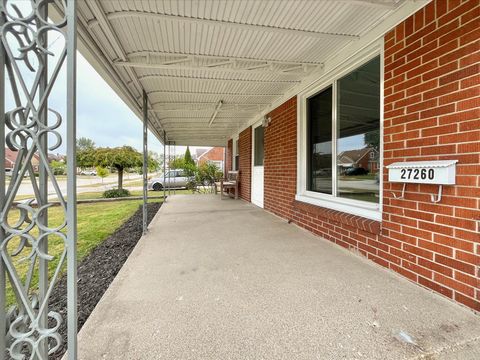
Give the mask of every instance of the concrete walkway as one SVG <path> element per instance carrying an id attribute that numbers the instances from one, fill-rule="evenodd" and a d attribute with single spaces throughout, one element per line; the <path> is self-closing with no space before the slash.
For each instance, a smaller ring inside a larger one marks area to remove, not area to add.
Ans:
<path id="1" fill-rule="evenodd" d="M 205 195 L 178 195 L 169 198 L 152 223 L 148 235 L 142 238 L 125 265 L 81 331 L 79 339 L 79 359 L 136 359 L 208 360 L 249 359 L 383 359 L 480 359 L 480 317 L 465 309 L 341 248 L 285 222 L 248 203 Z"/>

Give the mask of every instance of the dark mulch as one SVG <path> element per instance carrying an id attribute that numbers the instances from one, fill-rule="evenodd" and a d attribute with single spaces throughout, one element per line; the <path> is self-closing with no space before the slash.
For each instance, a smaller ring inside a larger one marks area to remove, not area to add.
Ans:
<path id="1" fill-rule="evenodd" d="M 100 244 L 78 264 L 78 330 L 79 331 L 123 265 L 142 235 L 142 207 L 108 238 Z M 67 293 L 67 279 L 64 275 L 58 282 L 53 290 L 50 299 L 50 309 L 61 314 L 63 321 L 59 331 L 63 339 L 63 343 L 56 353 L 49 358 L 54 359 L 61 359 L 66 350 L 67 345 L 66 330 L 67 313 L 66 309 Z M 160 208 L 161 203 L 152 203 L 148 205 L 148 224 Z"/>

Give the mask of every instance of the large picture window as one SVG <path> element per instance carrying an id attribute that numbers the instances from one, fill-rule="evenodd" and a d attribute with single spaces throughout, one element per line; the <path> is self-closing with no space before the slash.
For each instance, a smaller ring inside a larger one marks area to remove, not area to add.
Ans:
<path id="1" fill-rule="evenodd" d="M 306 178 L 300 182 L 303 187 L 298 195 L 338 203 L 342 210 L 349 206 L 379 211 L 380 200 L 381 102 L 381 61 L 379 55 L 360 65 L 342 73 L 318 90 L 305 96 L 304 111 L 304 154 L 302 159 L 304 170 L 299 172 Z M 357 210 L 352 213 L 364 214 Z"/>

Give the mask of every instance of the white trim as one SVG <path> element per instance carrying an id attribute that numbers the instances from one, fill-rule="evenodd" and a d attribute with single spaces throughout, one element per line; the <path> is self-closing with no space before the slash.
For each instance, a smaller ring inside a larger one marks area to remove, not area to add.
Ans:
<path id="1" fill-rule="evenodd" d="M 235 171 L 236 167 L 237 168 L 236 160 L 237 152 L 237 148 L 239 139 L 239 135 L 238 133 L 232 137 L 232 169 L 230 170 Z"/>
<path id="2" fill-rule="evenodd" d="M 297 187 L 296 200 L 319 206 L 328 208 L 380 221 L 382 217 L 383 173 L 383 86 L 384 79 L 383 72 L 383 39 L 371 44 L 356 56 L 337 66 L 336 70 L 319 79 L 297 96 Z M 337 169 L 336 165 L 337 147 L 336 140 L 337 122 L 336 99 L 336 81 L 379 55 L 380 57 L 380 141 L 379 203 L 375 204 L 362 201 L 337 197 Z M 307 99 L 316 94 L 328 88 L 332 86 L 332 195 L 313 192 L 307 190 L 307 168 L 306 164 L 307 158 L 307 131 L 306 127 Z"/>
<path id="3" fill-rule="evenodd" d="M 254 165 L 255 157 L 255 129 L 262 126 L 262 120 L 260 120 L 252 126 L 252 135 L 251 142 L 252 140 L 251 153 L 251 187 L 250 191 L 251 195 L 251 202 L 255 205 L 262 208 L 264 207 L 264 200 L 263 198 L 261 202 L 256 201 L 253 197 L 253 190 L 255 183 L 255 179 L 254 175 L 255 169 L 256 166 Z M 264 189 L 262 189 L 262 194 L 263 193 Z M 264 169 L 264 166 L 261 167 Z"/>
<path id="4" fill-rule="evenodd" d="M 368 202 L 357 201 L 349 199 L 339 198 L 335 198 L 326 200 L 321 198 L 320 194 L 308 192 L 308 194 L 297 194 L 294 198 L 298 201 L 306 203 L 313 205 L 331 209 L 378 221 L 382 221 L 382 214 L 377 210 L 373 210 L 370 208 L 364 206 Z M 348 203 L 345 203 L 344 200 L 348 200 Z M 354 202 L 356 206 L 352 206 Z"/>

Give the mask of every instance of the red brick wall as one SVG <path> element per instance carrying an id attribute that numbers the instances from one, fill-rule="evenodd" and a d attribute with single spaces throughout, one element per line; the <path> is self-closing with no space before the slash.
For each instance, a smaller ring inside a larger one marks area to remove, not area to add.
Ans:
<path id="1" fill-rule="evenodd" d="M 249 127 L 243 131 L 239 135 L 239 160 L 240 182 L 240 197 L 247 201 L 251 201 L 251 177 L 252 137 L 252 129 L 253 128 Z"/>
<path id="2" fill-rule="evenodd" d="M 265 209 L 289 220 L 341 246 L 355 250 L 382 266 L 389 268 L 418 283 L 466 305 L 480 311 L 480 237 L 478 230 L 480 215 L 480 100 L 479 36 L 474 31 L 479 20 L 479 1 L 460 2 L 439 0 L 431 3 L 385 36 L 385 89 L 384 166 L 396 161 L 436 159 L 458 159 L 456 186 L 445 186 L 442 201 L 438 204 L 431 204 L 430 195 L 439 191 L 436 186 L 408 184 L 405 201 L 392 198 L 392 191 L 399 192 L 401 185 L 387 183 L 387 170 L 384 171 L 384 197 L 383 222 L 379 222 L 295 201 L 296 177 L 296 98 L 291 99 L 270 113 L 271 121 L 265 132 Z"/>
<path id="3" fill-rule="evenodd" d="M 458 159 L 456 186 L 445 186 L 441 203 L 433 204 L 429 196 L 438 192 L 438 186 L 408 184 L 405 200 L 397 200 L 392 197 L 392 190 L 398 194 L 401 184 L 389 184 L 384 177 L 383 242 L 388 244 L 389 266 L 412 280 L 480 311 L 480 239 L 478 224 L 480 212 L 480 38 L 478 30 L 480 18 L 480 4 L 478 0 L 464 2 L 439 0 L 431 3 L 385 36 L 385 88 L 384 165 L 399 161 Z"/>
<path id="4" fill-rule="evenodd" d="M 272 119 L 269 126 L 265 128 L 264 151 L 264 208 L 282 217 L 289 219 L 292 217 L 292 201 L 296 192 L 296 167 L 297 145 L 296 136 L 297 104 L 297 99 L 295 96 L 267 115 Z"/>
<path id="5" fill-rule="evenodd" d="M 229 141 L 228 139 L 225 156 L 226 157 L 225 162 L 225 171 L 227 172 L 232 170 L 232 165 L 233 147 L 233 141 L 231 138 Z"/>

